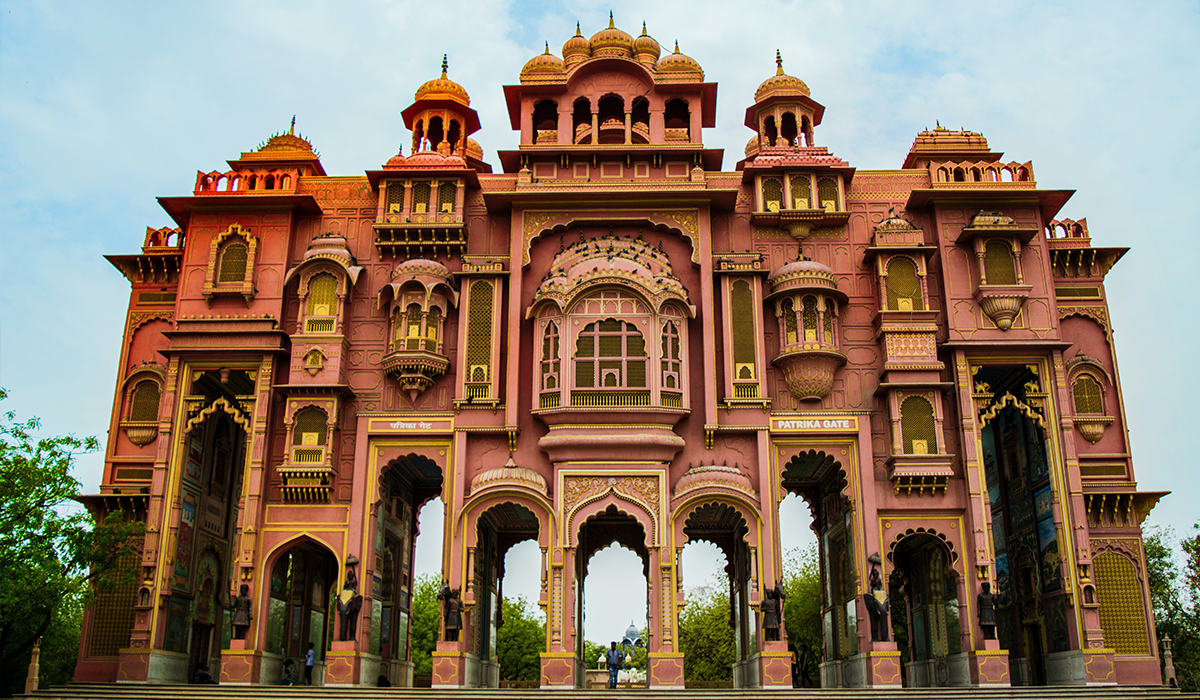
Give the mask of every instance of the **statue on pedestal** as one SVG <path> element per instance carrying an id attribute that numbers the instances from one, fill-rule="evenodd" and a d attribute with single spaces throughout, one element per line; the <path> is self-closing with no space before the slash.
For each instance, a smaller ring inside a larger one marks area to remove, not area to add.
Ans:
<path id="1" fill-rule="evenodd" d="M 979 621 L 979 625 L 983 634 L 983 638 L 987 640 L 995 639 L 997 622 L 994 601 L 994 596 L 991 592 L 990 582 L 982 582 L 981 591 L 977 597 L 977 610 Z"/>
<path id="2" fill-rule="evenodd" d="M 868 558 L 872 565 L 869 580 L 870 591 L 864 595 L 864 601 L 870 620 L 872 642 L 889 642 L 888 627 L 889 597 L 883 588 L 882 579 L 877 566 L 881 560 L 878 554 L 873 554 Z"/>
<path id="3" fill-rule="evenodd" d="M 357 579 L 352 567 L 359 562 L 356 557 L 351 556 L 348 560 L 345 581 L 342 589 L 337 598 L 336 608 L 339 615 L 339 641 L 355 641 L 359 614 L 364 599 L 357 591 Z"/>
<path id="4" fill-rule="evenodd" d="M 764 641 L 780 641 L 780 629 L 782 620 L 783 604 L 786 594 L 781 580 L 776 583 L 775 587 L 766 589 L 760 608 L 763 614 Z"/>
<path id="5" fill-rule="evenodd" d="M 241 584 L 239 591 L 239 595 L 235 598 L 233 606 L 233 615 L 232 622 L 234 639 L 240 640 L 244 640 L 252 619 L 252 601 L 248 594 L 250 587 L 246 584 Z"/>
<path id="6" fill-rule="evenodd" d="M 462 628 L 462 615 L 463 605 L 459 597 L 460 589 L 451 589 L 445 580 L 437 595 L 438 600 L 443 601 L 443 616 L 445 632 L 445 641 L 454 642 L 458 640 L 459 633 Z"/>

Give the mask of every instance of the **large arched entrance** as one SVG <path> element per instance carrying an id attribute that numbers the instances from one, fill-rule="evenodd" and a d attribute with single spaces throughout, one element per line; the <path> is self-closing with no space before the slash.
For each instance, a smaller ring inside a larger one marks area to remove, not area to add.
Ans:
<path id="1" fill-rule="evenodd" d="M 322 684 L 325 653 L 334 629 L 335 618 L 333 598 L 338 574 L 336 558 L 325 547 L 303 537 L 300 542 L 286 546 L 275 554 L 269 569 L 263 663 L 263 677 L 267 679 L 289 678 L 297 685 L 305 683 L 305 657 L 311 643 L 315 658 L 312 684 Z"/>
<path id="2" fill-rule="evenodd" d="M 904 680 L 907 687 L 938 687 L 969 684 L 969 677 L 964 674 L 967 660 L 964 653 L 959 616 L 960 602 L 959 579 L 953 565 L 956 555 L 943 539 L 928 533 L 916 532 L 898 541 L 890 555 L 894 567 L 890 578 L 889 587 L 893 601 L 902 601 L 900 607 L 893 603 L 892 610 L 905 615 L 904 620 L 892 619 L 896 639 L 906 645 L 901 648 L 905 671 Z"/>
<path id="3" fill-rule="evenodd" d="M 475 670 L 468 666 L 468 683 L 474 686 L 495 688 L 500 686 L 501 674 L 500 664 L 499 631 L 504 624 L 503 612 L 505 565 L 507 553 L 516 545 L 529 540 L 537 541 L 539 536 L 539 518 L 531 509 L 519 503 L 504 501 L 490 506 L 479 515 L 476 524 L 476 538 L 474 548 L 468 547 L 469 575 L 465 599 L 474 601 L 471 611 L 469 650 L 478 655 L 478 665 Z"/>

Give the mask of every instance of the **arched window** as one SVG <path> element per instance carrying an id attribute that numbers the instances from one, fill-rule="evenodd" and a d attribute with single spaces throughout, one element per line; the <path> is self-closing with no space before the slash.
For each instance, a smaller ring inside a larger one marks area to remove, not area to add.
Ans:
<path id="1" fill-rule="evenodd" d="M 635 97 L 632 103 L 631 115 L 632 125 L 632 135 L 634 143 L 649 143 L 649 126 L 650 122 L 649 109 L 649 101 L 644 97 Z"/>
<path id="2" fill-rule="evenodd" d="M 439 328 L 441 320 L 441 310 L 436 306 L 431 308 L 426 316 L 425 340 L 424 345 L 426 351 L 436 353 L 438 350 L 438 344 Z"/>
<path id="3" fill-rule="evenodd" d="M 243 239 L 235 237 L 229 240 L 222 249 L 218 270 L 218 283 L 239 283 L 245 280 L 248 256 L 248 247 Z"/>
<path id="4" fill-rule="evenodd" d="M 795 116 L 792 112 L 785 112 L 782 117 L 780 127 L 780 134 L 784 140 L 786 145 L 793 146 L 799 144 L 796 140 L 798 129 Z"/>
<path id="5" fill-rule="evenodd" d="M 332 274 L 322 273 L 313 277 L 309 283 L 308 296 L 306 302 L 306 321 L 305 328 L 306 332 L 333 332 L 335 325 L 337 295 L 337 280 Z"/>
<path id="6" fill-rule="evenodd" d="M 838 201 L 838 187 L 835 179 L 826 177 L 819 179 L 817 185 L 820 208 L 830 212 L 839 210 Z"/>
<path id="7" fill-rule="evenodd" d="M 796 175 L 791 177 L 790 183 L 792 202 L 792 208 L 797 209 L 811 209 L 811 183 L 808 175 Z"/>
<path id="8" fill-rule="evenodd" d="M 1137 577 L 1135 565 L 1128 558 L 1114 551 L 1106 551 L 1093 558 L 1093 568 L 1099 605 L 1100 620 L 1106 646 L 1110 647 L 1119 655 L 1144 655 L 1148 653 L 1146 619 L 1142 589 Z"/>
<path id="9" fill-rule="evenodd" d="M 925 398 L 920 396 L 909 396 L 902 401 L 900 409 L 900 420 L 904 454 L 932 454 L 937 453 L 936 426 L 932 404 Z"/>
<path id="10" fill-rule="evenodd" d="M 470 287 L 470 297 L 468 309 L 467 366 L 468 382 L 489 382 L 491 377 L 493 289 L 489 282 L 477 281 Z"/>
<path id="11" fill-rule="evenodd" d="M 404 341 L 406 350 L 420 350 L 422 337 L 421 329 L 422 311 L 419 305 L 415 304 L 410 304 L 407 308 L 406 314 L 404 318 Z"/>
<path id="12" fill-rule="evenodd" d="M 986 242 L 984 248 L 984 273 L 986 277 L 987 284 L 1004 285 L 1013 285 L 1017 283 L 1015 259 L 1011 245 L 1007 240 L 999 239 L 993 239 Z"/>
<path id="13" fill-rule="evenodd" d="M 573 143 L 583 143 L 590 140 L 591 128 L 591 108 L 590 101 L 586 98 L 580 97 L 574 102 L 572 113 Z"/>
<path id="14" fill-rule="evenodd" d="M 606 319 L 588 324 L 579 334 L 576 344 L 576 386 L 582 388 L 647 388 L 646 371 L 647 358 L 644 339 L 633 324 L 613 319 Z"/>
<path id="15" fill-rule="evenodd" d="M 542 100 L 535 104 L 532 116 L 532 138 L 534 145 L 540 142 L 551 143 L 557 142 L 558 117 L 557 104 L 551 100 Z"/>
<path id="16" fill-rule="evenodd" d="M 836 313 L 835 307 L 835 303 L 832 299 L 826 298 L 824 303 L 825 305 L 823 316 L 824 342 L 832 345 L 835 341 L 833 324 Z"/>
<path id="17" fill-rule="evenodd" d="M 668 142 L 675 141 L 690 141 L 690 115 L 688 103 L 681 99 L 672 99 L 666 103 L 664 113 L 664 123 L 666 131 L 665 137 Z"/>
<path id="18" fill-rule="evenodd" d="M 557 325 L 552 321 L 547 324 L 543 336 L 541 362 L 541 390 L 557 390 L 560 385 L 560 339 Z"/>
<path id="19" fill-rule="evenodd" d="M 802 309 L 804 338 L 805 342 L 816 342 L 818 333 L 817 304 L 816 298 L 812 296 L 805 296 L 802 301 Z"/>
<path id="20" fill-rule="evenodd" d="M 767 116 L 764 122 L 763 129 L 763 135 L 766 137 L 766 146 L 774 146 L 778 135 L 778 132 L 774 116 Z"/>
<path id="21" fill-rule="evenodd" d="M 793 301 L 789 298 L 785 298 L 781 303 L 781 312 L 783 317 L 784 329 L 785 345 L 790 345 L 798 342 L 798 337 L 797 320 Z"/>
<path id="22" fill-rule="evenodd" d="M 416 214 L 425 214 L 429 212 L 429 208 L 431 195 L 431 187 L 429 181 L 415 181 L 412 186 L 413 194 L 413 202 L 411 211 Z"/>
<path id="23" fill-rule="evenodd" d="M 322 446 L 326 444 L 328 431 L 327 416 L 324 410 L 311 406 L 298 411 L 295 415 L 293 433 L 293 446 Z"/>
<path id="24" fill-rule="evenodd" d="M 429 122 L 427 136 L 429 143 L 431 149 L 436 151 L 441 142 L 444 138 L 444 129 L 442 117 L 432 117 Z"/>
<path id="25" fill-rule="evenodd" d="M 137 422 L 153 422 L 158 420 L 160 396 L 160 388 L 157 382 L 150 380 L 143 380 L 136 385 L 132 394 L 129 420 Z"/>
<path id="26" fill-rule="evenodd" d="M 886 291 L 887 309 L 905 311 L 924 310 L 921 282 L 915 265 L 910 259 L 903 257 L 895 257 L 890 260 L 887 266 L 887 274 L 885 279 Z"/>
<path id="27" fill-rule="evenodd" d="M 662 388 L 667 389 L 677 389 L 681 387 L 681 347 L 679 333 L 675 322 L 669 321 L 663 325 L 662 342 Z"/>
<path id="28" fill-rule="evenodd" d="M 1073 394 L 1076 414 L 1085 415 L 1098 415 L 1103 414 L 1103 403 L 1101 386 L 1088 374 L 1080 374 L 1073 383 Z"/>
<path id="29" fill-rule="evenodd" d="M 731 313 L 733 340 L 734 380 L 757 380 L 756 355 L 753 293 L 748 282 L 744 280 L 736 280 L 731 289 Z"/>
<path id="30" fill-rule="evenodd" d="M 461 130 L 459 122 L 456 120 L 451 120 L 449 129 L 447 133 L 447 139 L 451 153 L 457 154 L 459 147 L 459 142 L 461 139 Z"/>
<path id="31" fill-rule="evenodd" d="M 782 206 L 783 192 L 782 183 L 779 179 L 773 178 L 763 178 L 762 183 L 763 211 L 778 212 Z"/>

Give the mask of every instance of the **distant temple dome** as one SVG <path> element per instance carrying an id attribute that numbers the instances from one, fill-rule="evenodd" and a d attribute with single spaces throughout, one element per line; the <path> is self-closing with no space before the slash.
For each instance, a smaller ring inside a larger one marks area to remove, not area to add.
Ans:
<path id="1" fill-rule="evenodd" d="M 673 77 L 688 80 L 696 79 L 703 80 L 704 73 L 699 63 L 694 59 L 680 52 L 677 40 L 674 51 L 658 61 L 656 69 L 661 79 L 669 79 Z"/>
<path id="2" fill-rule="evenodd" d="M 565 42 L 562 49 L 562 54 L 566 65 L 572 65 L 584 61 L 592 55 L 591 43 L 581 35 L 579 24 L 577 23 L 576 34 Z"/>
<path id="3" fill-rule="evenodd" d="M 755 101 L 760 102 L 769 96 L 810 96 L 810 91 L 806 83 L 798 78 L 788 75 L 783 71 L 781 54 L 777 51 L 776 61 L 777 65 L 777 71 L 775 75 L 762 82 L 755 93 Z"/>
<path id="4" fill-rule="evenodd" d="M 633 53 L 634 43 L 633 37 L 626 32 L 615 27 L 612 13 L 610 10 L 610 19 L 608 27 L 594 34 L 590 40 L 591 51 L 593 57 L 616 56 L 631 57 Z"/>
<path id="5" fill-rule="evenodd" d="M 543 76 L 552 76 L 557 77 L 564 73 L 565 69 L 564 61 L 550 52 L 547 41 L 544 53 L 536 56 L 529 60 L 522 69 L 520 77 L 523 82 L 530 78 L 536 79 Z"/>
<path id="6" fill-rule="evenodd" d="M 640 62 L 653 66 L 658 62 L 661 52 L 661 48 L 658 42 L 652 37 L 648 35 L 645 22 L 643 22 L 642 34 L 634 40 L 633 47 L 633 51 L 636 59 Z"/>
<path id="7" fill-rule="evenodd" d="M 453 101 L 465 106 L 469 106 L 470 102 L 468 93 L 462 86 L 447 77 L 447 57 L 443 55 L 442 72 L 440 77 L 426 82 L 419 87 L 415 94 L 414 101 L 445 99 Z"/>

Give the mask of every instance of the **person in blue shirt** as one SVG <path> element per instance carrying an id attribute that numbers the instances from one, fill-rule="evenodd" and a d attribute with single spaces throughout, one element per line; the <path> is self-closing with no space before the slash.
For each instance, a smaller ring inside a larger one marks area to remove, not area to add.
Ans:
<path id="1" fill-rule="evenodd" d="M 623 655 L 617 648 L 617 643 L 613 641 L 609 650 L 606 655 L 606 661 L 609 674 L 609 688 L 614 690 L 617 686 L 617 681 L 618 671 L 623 660 Z"/>

